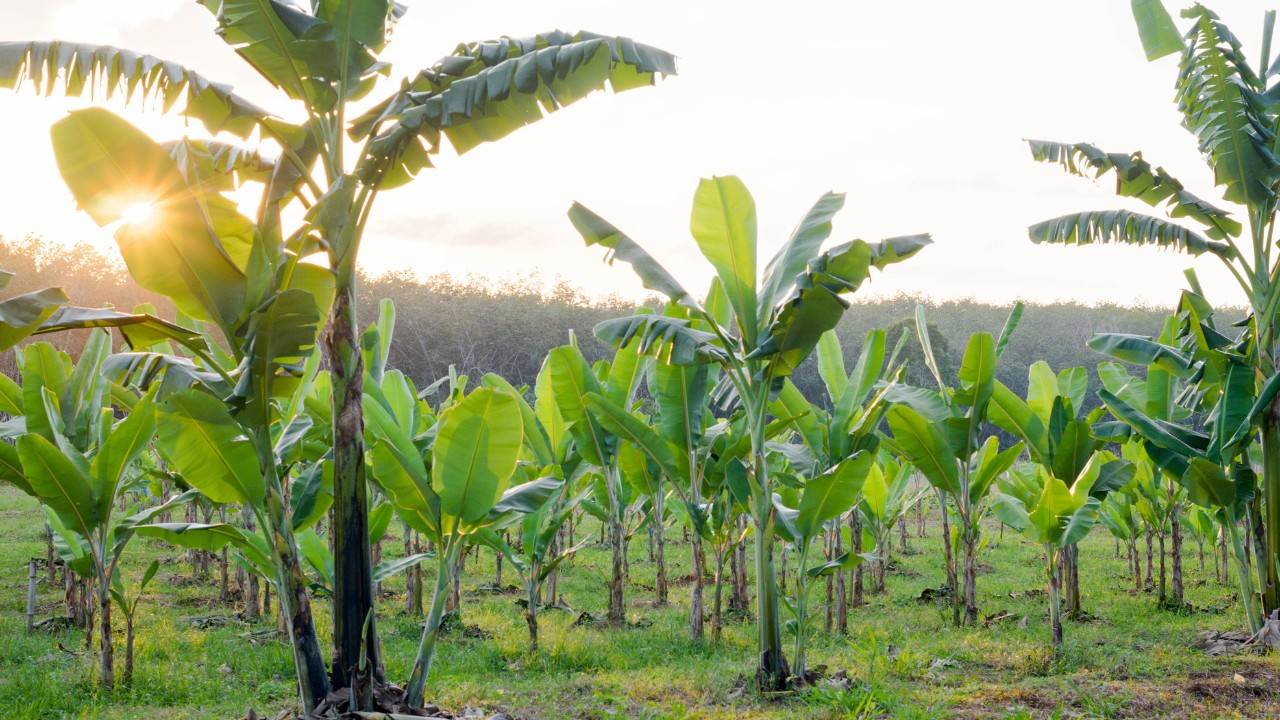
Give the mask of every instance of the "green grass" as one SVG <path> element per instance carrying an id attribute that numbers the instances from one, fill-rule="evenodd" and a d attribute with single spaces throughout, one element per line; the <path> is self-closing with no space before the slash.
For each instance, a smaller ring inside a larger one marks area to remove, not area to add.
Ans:
<path id="1" fill-rule="evenodd" d="M 948 608 L 914 600 L 923 587 L 942 585 L 941 549 L 936 524 L 931 522 L 927 539 L 911 538 L 911 551 L 888 576 L 888 590 L 852 612 L 848 638 L 822 632 L 823 590 L 817 586 L 811 601 L 816 621 L 810 663 L 848 672 L 848 688 L 820 687 L 769 702 L 741 689 L 753 666 L 754 626 L 731 622 L 720 645 L 691 642 L 687 632 L 687 583 L 673 586 L 671 608 L 651 608 L 654 572 L 641 537 L 631 544 L 630 620 L 647 626 L 621 629 L 572 627 L 573 614 L 550 609 L 542 615 L 540 652 L 528 653 L 524 624 L 513 595 L 475 594 L 475 587 L 494 580 L 491 554 L 467 560 L 462 619 L 491 633 L 485 640 L 449 635 L 440 648 L 427 693 L 431 701 L 458 713 L 469 707 L 529 718 L 933 718 L 1275 717 L 1280 704 L 1280 661 L 1272 657 L 1212 658 L 1193 648 L 1200 630 L 1238 628 L 1241 615 L 1230 590 L 1212 581 L 1212 564 L 1200 572 L 1192 543 L 1185 555 L 1188 600 L 1199 607 L 1225 608 L 1224 613 L 1178 613 L 1156 610 L 1152 594 L 1131 594 L 1132 581 L 1101 528 L 1080 549 L 1085 608 L 1096 620 L 1067 624 L 1065 651 L 1056 662 L 1049 656 L 1045 599 L 1025 594 L 1043 586 L 1040 550 L 1011 533 L 982 556 L 979 595 L 983 614 L 1008 611 L 1016 617 L 988 628 L 954 630 Z M 216 578 L 194 585 L 179 552 L 152 541 L 134 542 L 126 567 L 136 575 L 157 556 L 165 562 L 139 611 L 137 665 L 133 686 L 102 694 L 93 684 L 93 654 L 84 654 L 81 632 L 24 634 L 26 560 L 44 553 L 39 510 L 31 500 L 7 487 L 0 490 L 0 701 L 5 718 L 195 719 L 243 717 L 249 707 L 271 715 L 293 703 L 292 673 L 287 646 L 278 640 L 250 645 L 247 624 L 204 630 L 193 628 L 190 618 L 233 611 L 217 602 Z M 418 621 L 403 614 L 402 579 L 389 582 L 380 622 L 389 678 L 406 678 L 419 634 Z M 585 550 L 561 579 L 562 592 L 573 608 L 603 615 L 608 554 L 603 547 Z M 686 576 L 690 568 L 687 545 L 669 543 L 670 577 Z M 40 617 L 61 613 L 61 589 L 40 585 Z M 322 644 L 329 642 L 328 606 L 321 600 L 315 605 Z"/>

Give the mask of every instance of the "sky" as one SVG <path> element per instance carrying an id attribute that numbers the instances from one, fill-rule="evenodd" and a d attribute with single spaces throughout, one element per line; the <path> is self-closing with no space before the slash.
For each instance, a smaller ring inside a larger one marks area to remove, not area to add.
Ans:
<path id="1" fill-rule="evenodd" d="M 1221 198 L 1172 100 L 1177 58 L 1146 62 L 1126 1 L 1108 0 L 1061 2 L 920 0 L 817 2 L 542 0 L 432 3 L 412 1 L 384 57 L 394 63 L 394 81 L 447 54 L 459 42 L 561 29 L 627 36 L 677 54 L 680 73 L 654 86 L 613 96 L 599 93 L 506 138 L 458 157 L 447 154 L 413 183 L 380 196 L 362 248 L 362 265 L 371 272 L 451 273 L 496 281 L 533 274 L 545 281 L 565 280 L 592 295 L 643 296 L 627 266 L 605 267 L 600 250 L 585 248 L 564 212 L 579 200 L 638 240 L 691 289 L 705 289 L 711 273 L 688 232 L 691 198 L 699 177 L 734 174 L 743 178 L 758 204 L 761 268 L 816 198 L 830 189 L 849 194 L 829 243 L 929 231 L 936 242 L 916 257 L 874 277 L 859 298 L 909 293 L 944 299 L 1110 302 L 1170 306 L 1184 286 L 1183 269 L 1194 265 L 1215 304 L 1238 304 L 1242 295 L 1216 260 L 1145 248 L 1035 246 L 1027 238 L 1027 225 L 1072 211 L 1118 207 L 1159 214 L 1138 202 L 1113 197 L 1112 184 L 1068 176 L 1056 167 L 1032 162 L 1023 138 L 1093 142 L 1108 151 L 1140 150 L 1207 200 Z M 288 118 L 295 110 L 214 34 L 214 18 L 192 0 L 0 0 L 0 40 L 61 39 L 118 45 L 182 63 Z M 77 209 L 57 172 L 48 140 L 49 126 L 84 100 L 36 97 L 0 90 L 0 236 L 38 234 L 62 243 L 86 241 L 114 254 L 114 240 Z M 1256 0 L 1211 2 L 1256 58 L 1266 3 Z M 175 138 L 187 129 L 181 120 L 114 103 L 108 105 L 159 139 Z"/>

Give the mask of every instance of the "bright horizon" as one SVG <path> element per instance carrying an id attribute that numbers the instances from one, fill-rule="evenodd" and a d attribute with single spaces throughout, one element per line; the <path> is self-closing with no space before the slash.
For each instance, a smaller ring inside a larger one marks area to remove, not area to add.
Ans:
<path id="1" fill-rule="evenodd" d="M 372 273 L 407 270 L 423 277 L 441 272 L 499 280 L 535 273 L 549 281 L 561 278 L 595 296 L 642 297 L 643 291 L 626 266 L 604 267 L 601 250 L 585 248 L 564 213 L 578 199 L 634 237 L 691 288 L 704 289 L 711 275 L 688 233 L 689 204 L 699 176 L 737 173 L 751 189 L 758 206 L 762 265 L 820 193 L 834 189 L 849 195 L 830 242 L 930 231 L 936 243 L 915 258 L 874 277 L 856 300 L 916 293 L 936 300 L 1108 302 L 1168 307 L 1184 286 L 1183 269 L 1195 267 L 1213 303 L 1239 305 L 1241 293 L 1214 259 L 1131 247 L 1043 248 L 1026 239 L 1027 224 L 1076 210 L 1123 207 L 1159 215 L 1161 211 L 1113 195 L 1109 182 L 1093 183 L 1031 160 L 1022 138 L 1093 142 L 1108 152 L 1137 150 L 1215 204 L 1220 196 L 1172 100 L 1177 58 L 1146 63 L 1127 3 L 1092 0 L 1060 6 L 994 1 L 978 9 L 951 3 L 847 4 L 791 2 L 783 10 L 720 2 L 628 4 L 557 0 L 543 3 L 490 2 L 484 12 L 412 2 L 387 53 L 394 82 L 445 55 L 459 42 L 561 29 L 620 34 L 671 51 L 680 57 L 680 75 L 648 88 L 613 96 L 599 93 L 497 143 L 483 145 L 460 159 L 446 153 L 411 185 L 381 195 L 362 250 L 363 268 Z M 289 115 L 289 105 L 213 34 L 213 16 L 190 0 L 133 0 L 104 7 L 90 0 L 50 0 L 35 9 L 0 3 L 4 40 L 61 39 L 117 45 L 182 63 L 274 111 Z M 76 208 L 55 167 L 47 130 L 63 114 L 90 101 L 35 97 L 29 90 L 0 93 L 6 132 L 0 135 L 0 155 L 22 171 L 0 175 L 0 234 L 14 239 L 33 233 L 64 244 L 85 240 L 115 255 L 114 240 Z M 1241 0 L 1221 11 L 1255 61 L 1264 2 Z M 112 101 L 110 106 L 160 140 L 179 137 L 183 121 Z"/>

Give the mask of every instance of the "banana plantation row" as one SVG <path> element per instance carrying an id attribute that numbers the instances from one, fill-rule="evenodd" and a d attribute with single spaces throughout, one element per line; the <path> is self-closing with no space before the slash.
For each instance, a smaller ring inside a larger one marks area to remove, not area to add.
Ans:
<path id="1" fill-rule="evenodd" d="M 51 129 L 59 170 L 81 208 L 114 235 L 134 281 L 172 301 L 177 316 L 78 307 L 58 288 L 0 302 L 0 346 L 7 351 L 34 334 L 93 329 L 76 361 L 39 341 L 18 347 L 20 378 L 1 378 L 0 476 L 42 502 L 57 551 L 96 615 L 102 685 L 115 683 L 113 616 L 123 614 L 129 656 L 133 615 L 156 564 L 136 581 L 118 569 L 138 535 L 209 553 L 229 548 L 239 567 L 273 591 L 293 655 L 302 710 L 312 713 L 338 690 L 349 710 L 374 709 L 384 678 L 373 587 L 400 571 L 421 582 L 420 562 L 437 566 L 426 621 L 401 706 L 421 707 L 446 607 L 467 550 L 484 547 L 503 557 L 524 581 L 530 644 L 537 646 L 539 606 L 562 563 L 574 561 L 573 525 L 586 513 L 601 519 L 612 554 L 607 620 L 625 622 L 625 546 L 635 531 L 651 528 L 660 554 L 668 526 L 683 525 L 695 558 L 689 633 L 703 638 L 708 573 L 714 578 L 712 636 L 718 635 L 726 564 L 739 579 L 753 562 L 759 689 L 778 692 L 806 680 L 812 584 L 851 582 L 869 562 L 882 585 L 888 532 L 929 492 L 944 508 L 947 577 L 956 625 L 978 622 L 977 562 L 991 514 L 1044 547 L 1052 647 L 1062 644 L 1062 604 L 1072 609 L 1081 559 L 1075 545 L 1100 522 L 1126 545 L 1137 575 L 1137 542 L 1172 532 L 1174 603 L 1179 604 L 1182 527 L 1230 551 L 1244 622 L 1257 632 L 1280 611 L 1280 380 L 1276 357 L 1280 270 L 1272 245 L 1280 170 L 1270 13 L 1258 73 L 1226 26 L 1201 5 L 1187 11 L 1184 35 L 1158 1 L 1133 3 L 1148 57 L 1181 53 L 1176 101 L 1226 201 L 1243 207 L 1243 224 L 1135 153 L 1106 153 L 1090 145 L 1031 141 L 1032 157 L 1081 176 L 1114 180 L 1117 193 L 1163 210 L 1167 218 L 1120 210 L 1072 214 L 1032 226 L 1032 241 L 1068 244 L 1124 242 L 1216 255 L 1238 281 L 1252 312 L 1237 326 L 1219 324 L 1193 273 L 1159 336 L 1100 335 L 1089 343 L 1102 354 L 1100 407 L 1086 413 L 1087 370 L 1032 365 L 1025 398 L 996 381 L 995 370 L 1023 311 L 1017 305 L 1002 328 L 970 336 L 954 378 L 940 373 L 922 309 L 914 338 L 869 332 L 850 370 L 834 327 L 864 280 L 927 249 L 927 234 L 824 246 L 845 197 L 823 194 L 760 268 L 754 199 L 736 176 L 702 179 L 693 198 L 690 233 L 715 275 L 706 297 L 692 295 L 632 238 L 577 203 L 568 218 L 586 244 L 629 266 L 666 304 L 602 323 L 594 331 L 617 351 L 590 363 L 573 341 L 548 353 L 534 388 L 514 387 L 500 376 L 443 378 L 423 389 L 386 363 L 395 321 L 390 302 L 363 333 L 356 325 L 355 265 L 377 195 L 409 182 L 447 142 L 459 153 L 512 132 L 598 89 L 630 90 L 676 71 L 672 55 L 624 38 L 560 33 L 463 45 L 377 102 L 354 109 L 390 70 L 378 57 L 404 7 L 385 0 L 285 3 L 202 0 L 217 17 L 220 35 L 306 117 L 291 123 L 179 64 L 115 48 L 58 42 L 0 42 L 0 85 L 99 98 L 118 96 L 180 113 L 209 136 L 156 141 L 105 108 L 76 109 Z M 333 598 L 334 646 L 326 663 L 311 610 L 316 591 Z M 932 382 L 918 387 L 903 382 L 904 343 L 919 342 Z M 788 377 L 814 354 L 826 395 L 804 398 Z M 393 519 L 406 529 L 405 556 L 374 564 Z M 244 214 L 230 192 L 261 188 L 255 216 Z M 795 558 L 794 583 L 779 584 L 778 558 Z"/>

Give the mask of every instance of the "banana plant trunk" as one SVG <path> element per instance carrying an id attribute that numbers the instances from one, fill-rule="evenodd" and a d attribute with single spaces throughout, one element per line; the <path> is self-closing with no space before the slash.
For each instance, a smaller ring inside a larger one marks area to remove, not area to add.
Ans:
<path id="1" fill-rule="evenodd" d="M 693 569 L 690 609 L 690 630 L 692 639 L 699 641 L 703 639 L 704 633 L 704 593 L 705 555 L 703 551 L 702 539 L 696 527 L 691 534 Z M 720 588 L 720 556 L 717 560 L 718 566 L 716 571 L 717 595 Z"/>
<path id="2" fill-rule="evenodd" d="M 716 565 L 714 581 L 714 594 L 712 618 L 712 638 L 714 643 L 718 644 L 721 639 L 723 622 L 722 605 L 723 589 L 724 585 L 723 578 L 726 551 L 718 548 L 715 552 L 715 561 Z"/>
<path id="3" fill-rule="evenodd" d="M 798 551 L 797 568 L 795 575 L 795 583 L 796 593 L 795 597 L 796 619 L 795 640 L 792 672 L 804 683 L 807 670 L 808 605 L 809 585 L 806 572 L 809 543 L 802 543 Z"/>
<path id="4" fill-rule="evenodd" d="M 947 588 L 950 600 L 955 607 L 959 601 L 959 591 L 956 574 L 956 566 L 951 539 L 950 523 L 946 497 L 940 490 L 938 494 L 942 525 L 942 536 L 944 551 L 944 559 L 946 574 Z M 953 609 L 954 618 L 959 616 Z"/>
<path id="5" fill-rule="evenodd" d="M 848 635 L 848 603 L 847 598 L 846 575 L 844 571 L 835 572 L 836 584 L 835 592 L 836 598 L 835 614 L 836 618 L 836 630 L 841 635 Z M 843 553 L 842 538 L 839 525 L 840 521 L 838 517 L 832 528 L 834 540 L 833 554 L 838 557 Z"/>
<path id="6" fill-rule="evenodd" d="M 284 499 L 273 483 L 269 481 L 265 500 L 272 551 L 275 555 L 279 614 L 291 644 L 304 712 L 308 713 L 325 698 L 329 690 L 329 680 L 316 632 L 306 582 Z"/>
<path id="7" fill-rule="evenodd" d="M 863 552 L 862 524 L 858 510 L 856 508 L 849 513 L 848 523 L 850 531 L 852 552 L 859 554 Z M 851 606 L 860 607 L 864 602 L 864 590 L 863 565 L 859 564 L 854 568 L 851 595 Z"/>
<path id="8" fill-rule="evenodd" d="M 114 687 L 114 655 L 113 638 L 111 622 L 111 600 L 108 583 L 99 581 L 98 586 L 99 618 L 100 624 L 99 640 L 100 644 L 100 660 L 99 685 L 104 689 L 109 690 Z"/>
<path id="9" fill-rule="evenodd" d="M 609 583 L 609 597 L 607 619 L 610 623 L 620 625 L 625 622 L 625 554 L 623 519 L 624 508 L 621 507 L 620 493 L 617 486 L 617 472 L 615 467 L 606 471 L 606 484 L 609 495 L 609 514 L 608 531 L 611 550 L 611 571 Z"/>
<path id="10" fill-rule="evenodd" d="M 406 688 L 406 703 L 411 707 L 421 707 L 427 678 L 434 660 L 435 649 L 441 627 L 450 576 L 456 562 L 460 540 L 455 540 L 447 552 L 440 548 L 436 548 L 439 554 L 436 579 L 430 610 L 420 641 L 410 679 Z"/>
<path id="11" fill-rule="evenodd" d="M 382 664 L 379 657 L 374 611 L 371 548 L 369 537 L 364 455 L 362 401 L 364 367 L 358 338 L 354 271 L 343 263 L 337 273 L 336 291 L 325 348 L 332 375 L 334 486 L 333 522 L 334 562 L 333 640 L 334 646 L 331 681 L 334 688 L 353 686 L 367 689 L 372 687 L 369 676 L 356 683 L 352 677 L 363 665 L 366 673 L 382 679 Z M 362 664 L 362 651 L 368 661 Z"/>
<path id="12" fill-rule="evenodd" d="M 1264 579 L 1262 589 L 1262 617 L 1268 617 L 1280 607 L 1280 537 L 1280 398 L 1276 399 L 1263 417 L 1261 429 L 1263 458 L 1263 490 L 1265 521 L 1265 556 L 1259 558 L 1260 574 Z"/>
<path id="13" fill-rule="evenodd" d="M 759 655 L 757 683 L 761 692 L 777 692 L 787 690 L 790 672 L 783 648 L 778 584 L 773 559 L 773 547 L 775 518 L 764 448 L 763 422 L 752 435 L 754 475 L 760 491 L 755 504 L 755 532 L 757 603 L 757 620 Z"/>
<path id="14" fill-rule="evenodd" d="M 654 498 L 654 518 L 650 525 L 652 532 L 656 573 L 655 589 L 657 606 L 666 606 L 668 602 L 669 591 L 665 560 L 665 524 L 663 520 L 665 505 L 664 493 L 659 489 Z"/>
<path id="15" fill-rule="evenodd" d="M 133 612 L 128 612 L 126 618 L 125 661 L 122 680 L 126 688 L 132 684 L 134 664 L 135 633 Z"/>
<path id="16" fill-rule="evenodd" d="M 538 649 L 538 624 L 537 613 L 539 597 L 537 576 L 540 571 L 536 564 L 529 571 L 529 575 L 526 584 L 526 603 L 525 618 L 529 637 L 530 651 L 536 653 Z"/>
<path id="17" fill-rule="evenodd" d="M 1048 582 L 1049 586 L 1050 618 L 1053 651 L 1055 658 L 1059 655 L 1063 641 L 1063 631 L 1061 614 L 1060 591 L 1060 578 L 1058 570 L 1058 553 L 1050 546 L 1046 546 Z"/>
<path id="18" fill-rule="evenodd" d="M 1175 506 L 1171 519 L 1172 587 L 1172 602 L 1174 607 L 1181 609 L 1184 605 L 1184 592 L 1183 573 L 1181 557 L 1183 545 L 1179 512 Z M 1203 570 L 1203 555 L 1201 551 L 1201 564 Z"/>
<path id="19" fill-rule="evenodd" d="M 964 540 L 964 559 L 963 582 L 964 586 L 963 595 L 964 609 L 963 624 L 967 626 L 976 626 L 978 619 L 978 610 L 976 602 L 976 556 L 978 541 L 978 533 L 970 526 L 965 533 Z"/>

